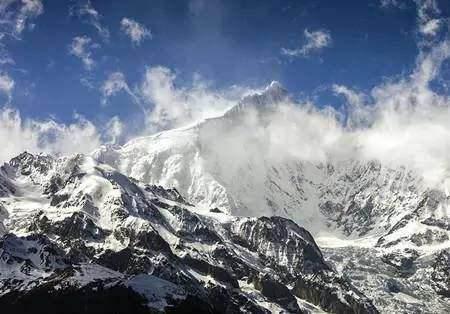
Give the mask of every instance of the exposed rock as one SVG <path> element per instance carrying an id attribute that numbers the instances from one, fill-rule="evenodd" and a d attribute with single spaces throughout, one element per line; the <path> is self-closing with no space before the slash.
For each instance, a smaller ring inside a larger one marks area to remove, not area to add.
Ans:
<path id="1" fill-rule="evenodd" d="M 441 295 L 445 296 L 446 298 L 450 298 L 450 252 L 447 250 L 442 250 L 437 256 L 434 262 L 433 266 L 433 270 L 431 274 L 431 277 L 433 281 L 433 288 Z"/>

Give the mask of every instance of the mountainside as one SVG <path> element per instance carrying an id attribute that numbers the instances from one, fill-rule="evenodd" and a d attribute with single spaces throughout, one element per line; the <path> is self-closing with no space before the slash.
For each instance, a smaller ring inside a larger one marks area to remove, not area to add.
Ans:
<path id="1" fill-rule="evenodd" d="M 442 278 L 434 274 L 438 260 L 448 255 L 450 244 L 449 192 L 448 180 L 441 187 L 430 189 L 419 175 L 406 167 L 394 167 L 375 160 L 332 159 L 327 161 L 301 160 L 292 156 L 282 158 L 266 139 L 273 137 L 274 120 L 283 122 L 289 112 L 289 95 L 278 83 L 273 83 L 262 92 L 248 96 L 221 117 L 206 120 L 192 127 L 171 130 L 133 140 L 121 147 L 105 146 L 94 152 L 93 157 L 144 183 L 176 188 L 187 201 L 197 204 L 199 209 L 216 208 L 231 215 L 260 217 L 265 216 L 282 216 L 308 228 L 326 253 L 325 258 L 347 276 L 353 279 L 360 289 L 373 298 L 376 305 L 383 310 L 401 311 L 406 308 L 412 311 L 431 312 L 449 310 L 447 290 L 433 278 Z M 417 284 L 409 284 L 412 279 Z"/>
<path id="2" fill-rule="evenodd" d="M 218 313 L 319 313 L 323 311 L 334 313 L 445 313 L 450 311 L 449 272 L 450 232 L 448 183 L 431 190 L 418 173 L 404 167 L 393 167 L 374 160 L 332 159 L 325 161 L 299 158 L 277 151 L 285 147 L 273 145 L 275 121 L 283 122 L 289 112 L 289 95 L 278 83 L 273 83 L 261 93 L 248 96 L 222 116 L 204 121 L 192 127 L 171 130 L 133 140 L 122 146 L 103 146 L 89 156 L 56 157 L 24 153 L 0 167 L 0 306 L 8 312 L 118 313 L 179 312 Z"/>
<path id="3" fill-rule="evenodd" d="M 0 167 L 0 306 L 6 312 L 59 313 L 144 313 L 162 311 L 179 313 L 263 313 L 278 312 L 305 313 L 323 310 L 338 313 L 378 313 L 369 299 L 325 262 L 322 253 L 309 232 L 292 221 L 281 217 L 248 218 L 231 216 L 215 208 L 196 207 L 185 200 L 176 190 L 143 183 L 130 178 L 88 156 L 79 155 L 59 158 L 24 153 Z"/>

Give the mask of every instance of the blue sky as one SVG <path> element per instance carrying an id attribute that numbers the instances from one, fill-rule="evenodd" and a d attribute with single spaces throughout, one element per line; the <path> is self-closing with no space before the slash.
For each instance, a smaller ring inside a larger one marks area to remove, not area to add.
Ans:
<path id="1" fill-rule="evenodd" d="M 176 83 L 180 86 L 191 84 L 194 74 L 199 74 L 217 89 L 235 85 L 261 86 L 277 79 L 293 94 L 317 98 L 319 103 L 339 105 L 339 99 L 330 96 L 330 85 L 342 84 L 361 90 L 368 90 L 384 79 L 411 70 L 417 55 L 417 20 L 415 3 L 407 0 L 402 7 L 390 6 L 382 7 L 380 1 L 204 1 L 200 0 L 186 1 L 119 1 L 99 0 L 89 3 L 99 14 L 98 22 L 109 31 L 109 39 L 104 39 L 86 18 L 76 13 L 76 7 L 86 5 L 86 1 L 44 1 L 42 14 L 33 19 L 34 28 L 23 31 L 21 40 L 7 39 L 4 43 L 16 64 L 2 67 L 14 79 L 13 104 L 26 116 L 44 117 L 51 115 L 62 121 L 71 120 L 74 110 L 90 119 L 129 114 L 137 109 L 125 94 L 111 99 L 108 106 L 101 106 L 99 87 L 111 72 L 119 71 L 124 73 L 130 85 L 139 83 L 147 66 L 163 65 L 178 73 Z M 295 49 L 305 44 L 305 30 L 327 30 L 331 37 L 331 44 L 319 51 L 312 51 L 308 56 L 292 57 L 280 53 L 282 48 Z M 80 60 L 68 52 L 68 47 L 75 36 L 87 36 L 98 46 L 92 49 L 92 58 L 96 65 L 87 71 Z M 150 31 L 152 36 L 144 39 L 138 47 L 121 31 L 120 21 L 125 17 L 135 20 Z M 444 0 L 439 6 L 443 14 L 449 14 Z M 82 81 L 88 81 L 92 86 L 88 87 Z"/>
<path id="2" fill-rule="evenodd" d="M 449 64 L 448 59 L 450 1 L 438 0 L 252 1 L 196 0 L 179 1 L 141 0 L 128 1 L 94 0 L 53 1 L 49 0 L 1 0 L 0 5 L 0 108 L 0 139 L 15 136 L 19 139 L 11 146 L 14 153 L 30 146 L 41 147 L 42 141 L 78 132 L 95 138 L 89 148 L 105 141 L 105 136 L 126 139 L 134 135 L 175 127 L 215 114 L 235 103 L 242 95 L 260 89 L 276 79 L 300 102 L 309 101 L 317 108 L 331 107 L 338 110 L 363 105 L 376 106 L 392 86 L 405 89 L 392 96 L 411 94 L 408 99 L 438 92 L 440 97 L 448 97 Z"/>

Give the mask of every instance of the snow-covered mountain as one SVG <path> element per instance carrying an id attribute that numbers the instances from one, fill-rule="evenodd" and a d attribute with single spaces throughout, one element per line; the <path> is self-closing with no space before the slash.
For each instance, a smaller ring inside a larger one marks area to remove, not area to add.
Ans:
<path id="1" fill-rule="evenodd" d="M 324 311 L 335 313 L 366 313 L 389 312 L 449 313 L 450 252 L 449 189 L 444 182 L 441 187 L 430 189 L 419 174 L 405 167 L 393 167 L 375 160 L 298 158 L 294 148 L 277 146 L 279 134 L 272 131 L 291 113 L 289 94 L 276 81 L 260 93 L 248 96 L 222 116 L 207 120 L 190 127 L 171 130 L 133 140 L 122 146 L 103 146 L 89 156 L 56 157 L 24 153 L 0 167 L 0 305 L 6 312 L 123 313 L 171 312 L 224 313 L 316 313 Z"/>
<path id="2" fill-rule="evenodd" d="M 434 289 L 439 285 L 432 280 L 433 266 L 438 256 L 447 256 L 450 248 L 449 189 L 448 183 L 431 190 L 419 175 L 406 167 L 395 167 L 372 160 L 341 159 L 322 161 L 295 158 L 295 155 L 277 154 L 277 149 L 285 149 L 273 145 L 273 120 L 283 123 L 284 115 L 289 114 L 289 94 L 275 81 L 263 91 L 246 97 L 222 116 L 204 121 L 190 127 L 165 131 L 152 136 L 137 138 L 122 146 L 105 146 L 93 153 L 94 159 L 107 164 L 127 175 L 144 183 L 177 189 L 185 199 L 203 209 L 216 208 L 225 213 L 237 216 L 283 216 L 309 229 L 326 253 L 325 258 L 337 268 L 354 279 L 360 289 L 375 299 L 375 304 L 383 310 L 401 311 L 406 308 L 424 312 L 429 308 L 439 311 L 449 310 L 447 289 Z M 410 284 L 411 279 L 418 284 Z"/>
<path id="3" fill-rule="evenodd" d="M 207 120 L 191 127 L 166 131 L 152 136 L 135 139 L 121 147 L 104 146 L 93 154 L 95 159 L 110 165 L 131 177 L 146 183 L 176 188 L 188 201 L 208 208 L 215 207 L 233 215 L 252 216 L 277 215 L 286 217 L 308 227 L 317 236 L 330 234 L 344 238 L 372 237 L 381 246 L 395 246 L 401 240 L 413 248 L 426 246 L 432 249 L 447 245 L 449 218 L 448 186 L 441 189 L 429 189 L 422 181 L 420 176 L 405 167 L 393 168 L 376 161 L 362 161 L 350 159 L 325 162 L 304 161 L 293 158 L 275 158 L 270 155 L 264 137 L 257 134 L 270 123 L 270 112 L 276 112 L 288 98 L 288 93 L 275 81 L 261 93 L 248 96 L 221 117 Z M 240 134 L 250 129 L 254 134 Z M 424 235 L 425 242 L 419 240 Z"/>
<path id="4" fill-rule="evenodd" d="M 92 157 L 80 155 L 59 158 L 24 153 L 0 167 L 0 306 L 5 313 L 146 313 L 160 311 L 175 313 L 259 313 L 282 312 L 298 313 L 326 311 L 341 313 L 378 313 L 370 300 L 326 263 L 321 252 L 310 233 L 290 220 L 279 217 L 248 218 L 231 216 L 215 208 L 204 208 L 191 205 L 175 190 L 142 183 L 126 176 L 109 166 L 96 162 Z"/>

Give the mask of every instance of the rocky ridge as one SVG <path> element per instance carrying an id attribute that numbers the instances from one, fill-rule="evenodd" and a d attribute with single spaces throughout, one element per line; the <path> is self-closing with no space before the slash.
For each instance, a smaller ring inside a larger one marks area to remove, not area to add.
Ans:
<path id="1" fill-rule="evenodd" d="M 50 312 L 81 313 L 127 313 L 131 310 L 137 313 L 164 312 L 173 313 L 191 311 L 199 313 L 263 313 L 278 312 L 301 313 L 323 310 L 336 313 L 378 313 L 370 300 L 328 264 L 310 233 L 289 219 L 278 217 L 249 218 L 232 216 L 215 209 L 207 209 L 192 205 L 175 190 L 139 182 L 88 156 L 79 155 L 59 158 L 23 153 L 0 168 L 0 290 L 0 304 L 5 311 L 44 313 Z"/>

